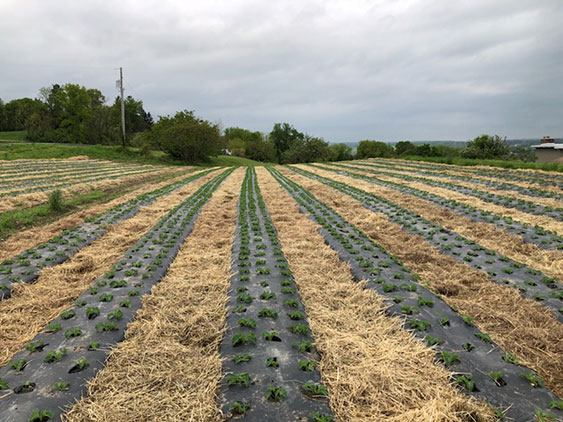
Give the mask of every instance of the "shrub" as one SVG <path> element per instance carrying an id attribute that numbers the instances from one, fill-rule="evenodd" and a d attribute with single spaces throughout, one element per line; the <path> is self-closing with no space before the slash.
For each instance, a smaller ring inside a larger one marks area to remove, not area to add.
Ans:
<path id="1" fill-rule="evenodd" d="M 48 205 L 49 209 L 53 212 L 60 212 L 64 208 L 64 204 L 62 192 L 60 189 L 56 189 L 49 194 L 48 199 Z"/>

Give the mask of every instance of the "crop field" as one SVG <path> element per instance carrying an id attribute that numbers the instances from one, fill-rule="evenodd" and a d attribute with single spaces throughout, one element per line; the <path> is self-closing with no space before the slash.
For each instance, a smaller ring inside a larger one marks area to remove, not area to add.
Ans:
<path id="1" fill-rule="evenodd" d="M 563 421 L 563 175 L 537 170 L 508 170 L 481 166 L 467 167 L 387 159 L 255 167 L 173 167 L 116 163 L 97 159 L 0 161 L 0 214 L 48 202 L 50 192 L 60 189 L 67 199 L 95 188 L 123 189 L 122 194 L 101 204 L 90 205 L 46 224 L 20 230 L 0 242 L 0 422 L 93 421 L 298 421 L 307 422 L 382 421 L 405 422 Z"/>

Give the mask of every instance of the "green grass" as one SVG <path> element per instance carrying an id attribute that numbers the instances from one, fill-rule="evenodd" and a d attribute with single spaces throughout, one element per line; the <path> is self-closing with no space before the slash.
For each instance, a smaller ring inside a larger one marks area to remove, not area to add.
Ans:
<path id="1" fill-rule="evenodd" d="M 0 143 L 5 142 L 13 143 L 14 142 L 25 142 L 26 131 L 2 131 L 4 132 L 0 132 Z"/>
<path id="2" fill-rule="evenodd" d="M 0 160 L 32 159 L 69 158 L 74 156 L 85 155 L 92 159 L 102 159 L 120 162 L 132 162 L 146 164 L 185 165 L 187 164 L 173 159 L 165 153 L 161 151 L 153 151 L 150 158 L 139 153 L 139 148 L 130 147 L 123 151 L 120 146 L 94 145 L 81 145 L 46 143 L 9 143 L 3 144 L 0 140 Z M 211 157 L 209 161 L 194 164 L 203 167 L 207 167 L 222 166 L 226 167 L 239 166 L 254 166 L 271 165 L 271 163 L 263 163 L 245 158 L 241 157 L 218 155 L 220 156 Z"/>
<path id="3" fill-rule="evenodd" d="M 432 157 L 410 156 L 400 156 L 395 158 L 408 160 L 449 164 L 460 166 L 474 166 L 481 165 L 504 168 L 507 169 L 531 169 L 548 171 L 563 172 L 563 164 L 553 163 L 541 163 L 517 161 L 497 160 L 473 159 L 453 157 Z"/>
<path id="4" fill-rule="evenodd" d="M 50 223 L 79 210 L 108 202 L 125 194 L 139 187 L 136 183 L 133 185 L 116 189 L 104 191 L 96 189 L 86 193 L 72 197 L 67 200 L 63 199 L 63 207 L 62 211 L 58 212 L 51 210 L 48 203 L 24 209 L 11 210 L 0 214 L 0 242 L 6 239 L 10 236 L 20 231 Z M 157 183 L 178 176 L 178 172 L 173 174 L 162 175 L 154 179 L 151 183 Z"/>
<path id="5" fill-rule="evenodd" d="M 211 157 L 209 162 L 205 162 L 197 163 L 198 166 L 206 167 L 221 166 L 229 167 L 238 166 L 264 166 L 275 165 L 272 163 L 262 163 L 257 161 L 242 157 L 221 155 L 215 157 Z"/>

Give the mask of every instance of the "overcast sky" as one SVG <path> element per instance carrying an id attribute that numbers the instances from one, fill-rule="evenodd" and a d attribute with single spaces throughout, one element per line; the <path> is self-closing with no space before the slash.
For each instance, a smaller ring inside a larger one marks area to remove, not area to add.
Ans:
<path id="1" fill-rule="evenodd" d="M 124 68 L 126 94 L 142 100 L 146 110 L 157 116 L 189 108 L 205 119 L 221 122 L 223 127 L 236 126 L 268 132 L 275 122 L 289 122 L 298 129 L 333 142 L 366 139 L 393 140 L 468 139 L 485 132 L 510 137 L 563 136 L 563 0 L 295 0 L 154 1 L 0 0 L 0 96 L 5 102 L 15 98 L 37 96 L 39 87 L 70 82 L 100 89 L 108 99 L 113 100 L 119 65 Z"/>

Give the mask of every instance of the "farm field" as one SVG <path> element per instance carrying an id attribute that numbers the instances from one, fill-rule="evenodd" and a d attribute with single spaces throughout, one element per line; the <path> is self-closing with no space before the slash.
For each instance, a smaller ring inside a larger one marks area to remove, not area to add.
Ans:
<path id="1" fill-rule="evenodd" d="M 372 159 L 341 162 L 247 167 L 244 160 L 230 160 L 213 167 L 173 167 L 81 159 L 0 161 L 0 217 L 47 203 L 51 192 L 60 189 L 66 201 L 95 189 L 123 190 L 102 203 L 89 204 L 43 224 L 17 229 L 0 241 L 0 421 L 301 421 L 305 422 L 384 421 L 482 422 L 487 421 L 563 421 L 563 175 L 536 170 L 507 170 L 483 166 L 467 167 L 392 159 Z"/>

